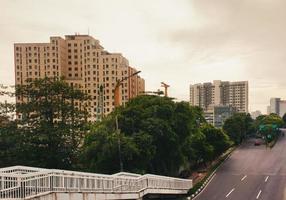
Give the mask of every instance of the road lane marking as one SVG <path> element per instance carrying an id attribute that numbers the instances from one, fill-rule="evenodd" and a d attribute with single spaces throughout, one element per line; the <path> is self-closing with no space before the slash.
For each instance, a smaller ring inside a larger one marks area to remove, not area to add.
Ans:
<path id="1" fill-rule="evenodd" d="M 248 176 L 246 175 L 240 180 L 242 181 Z"/>
<path id="2" fill-rule="evenodd" d="M 262 191 L 260 190 L 256 197 L 256 199 L 259 199 L 260 195 Z"/>
<path id="3" fill-rule="evenodd" d="M 265 182 L 267 182 L 269 177 L 268 175 L 265 179 Z"/>
<path id="4" fill-rule="evenodd" d="M 234 187 L 226 196 L 227 199 L 228 197 L 235 189 Z"/>
<path id="5" fill-rule="evenodd" d="M 216 175 L 216 173 L 214 173 L 214 175 L 212 177 L 201 191 L 202 192 L 198 192 L 200 193 L 193 199 L 195 200 L 207 187 L 211 182 Z"/>

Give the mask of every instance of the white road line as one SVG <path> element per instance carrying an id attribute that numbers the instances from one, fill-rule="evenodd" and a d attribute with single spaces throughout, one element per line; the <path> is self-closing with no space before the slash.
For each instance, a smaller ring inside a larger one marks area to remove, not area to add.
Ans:
<path id="1" fill-rule="evenodd" d="M 240 180 L 242 181 L 248 176 L 246 175 Z"/>
<path id="2" fill-rule="evenodd" d="M 228 197 L 235 189 L 234 187 L 226 196 L 227 199 Z"/>
<path id="3" fill-rule="evenodd" d="M 260 190 L 256 197 L 256 199 L 259 199 L 260 195 L 262 191 Z"/>
<path id="4" fill-rule="evenodd" d="M 216 173 L 214 173 L 214 174 L 207 184 L 206 185 L 201 191 L 194 199 L 195 200 L 207 187 L 211 182 L 216 175 Z"/>
<path id="5" fill-rule="evenodd" d="M 267 182 L 269 177 L 268 175 L 265 179 L 265 182 Z"/>

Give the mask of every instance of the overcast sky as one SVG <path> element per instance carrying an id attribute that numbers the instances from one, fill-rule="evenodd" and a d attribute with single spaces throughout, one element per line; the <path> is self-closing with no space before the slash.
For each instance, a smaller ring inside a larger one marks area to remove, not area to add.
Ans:
<path id="1" fill-rule="evenodd" d="M 62 36 L 75 33 L 88 34 L 100 40 L 102 47 L 111 52 L 120 52 L 128 59 L 131 65 L 142 71 L 141 76 L 146 79 L 146 90 L 156 90 L 160 88 L 160 82 L 164 81 L 171 85 L 169 94 L 179 100 L 189 100 L 189 84 L 210 81 L 219 79 L 232 81 L 249 80 L 250 111 L 258 109 L 265 113 L 270 97 L 277 97 L 286 98 L 286 0 L 280 0 L 127 0 L 0 0 L 0 83 L 9 84 L 14 84 L 13 42 L 48 42 L 50 36 Z"/>

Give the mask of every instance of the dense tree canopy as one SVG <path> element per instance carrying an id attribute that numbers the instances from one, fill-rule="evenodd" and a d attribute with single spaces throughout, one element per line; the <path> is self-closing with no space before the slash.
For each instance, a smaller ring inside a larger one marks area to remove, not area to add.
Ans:
<path id="1" fill-rule="evenodd" d="M 0 126 L 4 125 L 8 123 L 12 117 L 13 112 L 15 112 L 15 103 L 12 101 L 11 101 L 14 97 L 14 95 L 15 95 L 13 91 L 14 89 L 15 88 L 11 86 L 7 86 L 0 84 L 0 96 L 1 100 L 4 99 L 6 99 L 2 102 L 0 102 Z M 10 101 L 7 101 L 8 98 Z"/>
<path id="2" fill-rule="evenodd" d="M 267 115 L 261 119 L 260 124 L 275 124 L 280 127 L 283 126 L 284 123 L 282 119 L 279 115 L 272 113 L 269 115 Z"/>
<path id="3" fill-rule="evenodd" d="M 202 133 L 205 135 L 207 143 L 213 146 L 214 148 L 213 157 L 216 157 L 222 154 L 232 143 L 228 135 L 224 133 L 221 129 L 214 128 L 214 127 L 208 124 L 204 124 L 206 125 L 202 126 Z"/>
<path id="4" fill-rule="evenodd" d="M 79 145 L 83 136 L 86 120 L 87 113 L 82 104 L 82 107 L 74 105 L 76 101 L 80 102 L 86 100 L 87 96 L 78 90 L 71 87 L 63 80 L 51 79 L 46 78 L 29 82 L 25 85 L 16 87 L 16 94 L 18 98 L 22 100 L 16 105 L 17 113 L 21 114 L 21 117 L 8 126 L 1 128 L 0 133 L 1 141 L 6 148 L 1 153 L 1 161 L 9 157 L 14 160 L 13 164 L 17 164 L 46 167 L 51 168 L 71 168 L 75 160 Z M 16 155 L 11 157 L 10 152 Z M 1 165 L 6 165 L 3 161 Z M 11 162 L 7 162 L 7 164 L 11 165 Z"/>
<path id="5" fill-rule="evenodd" d="M 286 113 L 285 113 L 282 118 L 282 119 L 284 123 L 284 128 L 286 125 Z"/>
<path id="6" fill-rule="evenodd" d="M 236 143 L 236 144 L 240 144 L 246 137 L 248 135 L 254 134 L 255 132 L 253 125 L 253 120 L 249 114 L 243 113 L 235 113 L 235 114 L 226 120 L 223 126 L 223 130 L 229 135 L 230 139 Z"/>
<path id="7" fill-rule="evenodd" d="M 62 80 L 45 78 L 28 82 L 26 85 L 15 87 L 19 104 L 9 105 L 12 113 L 16 106 L 17 112 L 22 116 L 14 120 L 9 119 L 7 104 L 0 104 L 0 111 L 6 111 L 0 113 L 0 119 L 6 123 L 0 123 L 0 167 L 15 165 L 26 165 L 38 167 L 85 170 L 102 173 L 114 173 L 120 170 L 120 160 L 122 160 L 124 171 L 143 173 L 151 173 L 174 176 L 181 175 L 203 164 L 203 165 L 217 158 L 231 145 L 229 138 L 222 130 L 206 124 L 202 110 L 198 107 L 192 107 L 186 102 L 175 102 L 169 98 L 157 96 L 140 96 L 129 101 L 126 106 L 118 108 L 100 122 L 92 123 L 87 123 L 87 109 L 85 104 L 88 100 L 87 95 L 72 87 Z"/>
<path id="8" fill-rule="evenodd" d="M 213 159 L 228 148 L 230 144 L 229 138 L 220 130 L 209 126 L 201 130 L 201 125 L 205 124 L 201 109 L 194 107 L 190 107 L 188 103 L 184 102 L 175 103 L 169 98 L 154 96 L 140 96 L 130 101 L 126 107 L 122 107 L 99 123 L 95 125 L 91 131 L 86 137 L 83 148 L 83 165 L 88 166 L 88 170 L 111 173 L 119 170 L 118 137 L 120 137 L 124 170 L 135 172 L 144 172 L 168 175 L 177 175 L 182 169 L 202 163 L 208 162 Z M 117 115 L 120 133 L 119 135 L 115 129 L 115 121 Z M 224 140 L 220 142 L 211 141 L 213 138 Z M 214 136 L 209 135 L 214 132 Z"/>

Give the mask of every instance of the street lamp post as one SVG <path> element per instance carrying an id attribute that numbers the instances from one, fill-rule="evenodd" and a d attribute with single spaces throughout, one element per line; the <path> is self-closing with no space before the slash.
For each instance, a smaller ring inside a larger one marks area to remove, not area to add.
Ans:
<path id="1" fill-rule="evenodd" d="M 123 81 L 127 80 L 132 77 L 140 73 L 142 71 L 137 71 L 139 72 L 136 72 L 127 77 L 122 78 L 122 79 L 117 81 L 115 86 L 114 93 L 114 104 L 115 108 L 119 107 L 120 105 L 120 99 L 121 101 L 120 94 L 120 86 L 122 85 Z M 118 123 L 118 116 L 117 114 L 115 115 L 116 131 L 118 135 L 118 150 L 120 166 L 120 170 L 122 173 L 123 169 L 123 165 L 121 151 L 121 144 L 120 135 L 120 131 Z"/>
<path id="2" fill-rule="evenodd" d="M 115 86 L 114 93 L 114 104 L 115 108 L 120 106 L 120 86 L 122 85 L 123 81 L 124 81 L 140 73 L 142 71 L 138 71 L 134 73 L 127 77 L 122 78 L 122 79 L 117 81 Z"/>

